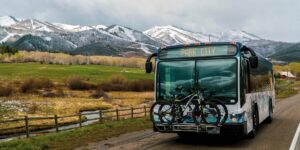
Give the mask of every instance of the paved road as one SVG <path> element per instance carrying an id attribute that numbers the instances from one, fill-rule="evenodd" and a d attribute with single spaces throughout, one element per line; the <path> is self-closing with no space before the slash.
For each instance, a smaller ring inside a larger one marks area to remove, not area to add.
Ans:
<path id="1" fill-rule="evenodd" d="M 195 140 L 191 140 L 179 138 L 176 134 L 167 134 L 155 133 L 150 130 L 141 131 L 122 135 L 119 137 L 113 138 L 103 141 L 96 143 L 90 143 L 88 146 L 79 148 L 78 149 L 105 149 L 117 150 L 121 149 L 128 150 L 135 149 L 139 150 L 143 149 L 152 150 L 180 150 L 187 149 L 191 150 L 196 149 L 203 149 L 207 150 L 212 149 L 220 150 L 233 149 L 254 150 L 258 149 L 273 150 L 287 150 L 289 147 L 298 125 L 300 121 L 300 94 L 294 96 L 277 102 L 274 117 L 275 117 L 272 124 L 262 124 L 259 129 L 258 133 L 255 139 L 230 139 L 225 137 L 215 136 L 203 137 L 199 137 Z"/>

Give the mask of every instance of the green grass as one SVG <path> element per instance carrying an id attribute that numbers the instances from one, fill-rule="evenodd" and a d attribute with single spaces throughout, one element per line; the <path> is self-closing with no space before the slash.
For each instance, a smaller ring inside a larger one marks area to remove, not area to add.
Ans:
<path id="1" fill-rule="evenodd" d="M 73 76 L 79 76 L 87 79 L 92 82 L 99 82 L 104 81 L 108 79 L 113 75 L 119 74 L 129 79 L 153 79 L 153 75 L 146 74 L 143 69 L 136 68 L 114 67 L 110 66 L 90 65 L 63 65 L 49 64 L 27 63 L 0 63 L 0 80 L 23 80 L 32 77 L 45 77 L 55 81 L 63 81 L 63 80 Z"/>
<path id="2" fill-rule="evenodd" d="M 103 124 L 96 124 L 73 130 L 60 132 L 61 133 L 51 133 L 51 134 L 24 139 L 10 141 L 8 142 L 0 143 L 0 150 L 26 150 L 47 149 L 55 149 L 64 150 L 73 149 L 77 147 L 87 145 L 88 143 L 101 141 L 111 137 L 118 136 L 125 133 L 129 132 L 142 130 L 144 129 L 151 128 L 152 125 L 149 118 L 142 118 L 138 119 L 133 119 L 118 121 L 111 122 Z"/>
<path id="3" fill-rule="evenodd" d="M 275 88 L 276 92 L 276 98 L 279 99 L 283 99 L 294 95 L 298 93 L 298 91 L 299 90 L 295 89 L 300 87 L 300 83 L 299 81 L 287 80 L 276 80 L 276 84 Z"/>

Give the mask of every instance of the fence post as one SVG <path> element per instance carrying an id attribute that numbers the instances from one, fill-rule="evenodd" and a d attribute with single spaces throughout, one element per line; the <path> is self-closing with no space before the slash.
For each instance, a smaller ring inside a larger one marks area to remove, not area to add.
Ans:
<path id="1" fill-rule="evenodd" d="M 144 112 L 146 118 L 147 115 L 146 104 L 144 107 Z"/>
<path id="2" fill-rule="evenodd" d="M 102 123 L 102 112 L 103 111 L 99 110 L 99 122 Z"/>
<path id="3" fill-rule="evenodd" d="M 82 127 L 82 116 L 80 111 L 79 114 L 79 126 Z"/>
<path id="4" fill-rule="evenodd" d="M 57 115 L 54 115 L 54 118 L 56 131 L 57 133 L 59 131 L 58 120 L 58 119 Z"/>
<path id="5" fill-rule="evenodd" d="M 134 110 L 132 106 L 131 108 L 131 118 L 135 117 L 134 116 Z"/>
<path id="6" fill-rule="evenodd" d="M 30 135 L 29 131 L 30 133 L 29 128 L 28 116 L 25 116 L 25 123 L 26 135 L 27 139 Z"/>
<path id="7" fill-rule="evenodd" d="M 116 109 L 116 115 L 118 121 L 119 119 L 119 111 L 120 110 Z"/>

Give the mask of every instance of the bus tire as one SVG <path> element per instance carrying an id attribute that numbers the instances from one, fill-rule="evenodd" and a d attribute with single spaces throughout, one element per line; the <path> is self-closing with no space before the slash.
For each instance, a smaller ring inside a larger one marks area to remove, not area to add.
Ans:
<path id="1" fill-rule="evenodd" d="M 273 109 L 272 100 L 270 100 L 269 105 L 269 116 L 266 120 L 267 123 L 272 123 L 273 119 Z"/>
<path id="2" fill-rule="evenodd" d="M 246 136 L 250 139 L 253 139 L 256 135 L 258 129 L 259 123 L 259 118 L 258 109 L 255 105 L 254 110 L 252 116 L 253 123 L 253 127 L 252 131 Z"/>

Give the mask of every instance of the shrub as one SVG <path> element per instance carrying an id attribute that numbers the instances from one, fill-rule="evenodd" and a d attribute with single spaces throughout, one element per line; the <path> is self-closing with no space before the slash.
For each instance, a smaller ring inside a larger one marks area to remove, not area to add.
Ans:
<path id="1" fill-rule="evenodd" d="M 3 54 L 10 54 L 8 55 L 14 54 L 18 52 L 18 49 L 17 48 L 5 45 L 0 45 L 0 53 Z"/>
<path id="2" fill-rule="evenodd" d="M 11 87 L 7 86 L 0 86 L 0 97 L 5 97 L 9 96 L 13 93 L 13 89 Z"/>
<path id="3" fill-rule="evenodd" d="M 48 88 L 52 88 L 54 85 L 52 81 L 46 78 L 31 78 L 26 80 L 25 81 L 25 82 L 21 84 L 20 91 L 23 93 L 32 92 L 38 89 Z"/>
<path id="4" fill-rule="evenodd" d="M 68 83 L 68 87 L 72 90 L 89 90 L 96 87 L 95 86 L 95 85 L 88 83 L 82 80 L 82 78 L 78 77 L 73 77 L 69 79 L 67 85 Z"/>
<path id="5" fill-rule="evenodd" d="M 103 97 L 105 99 L 109 99 L 108 95 L 103 91 L 101 87 L 99 87 L 89 96 L 92 98 L 98 98 L 96 99 L 101 98 Z"/>

